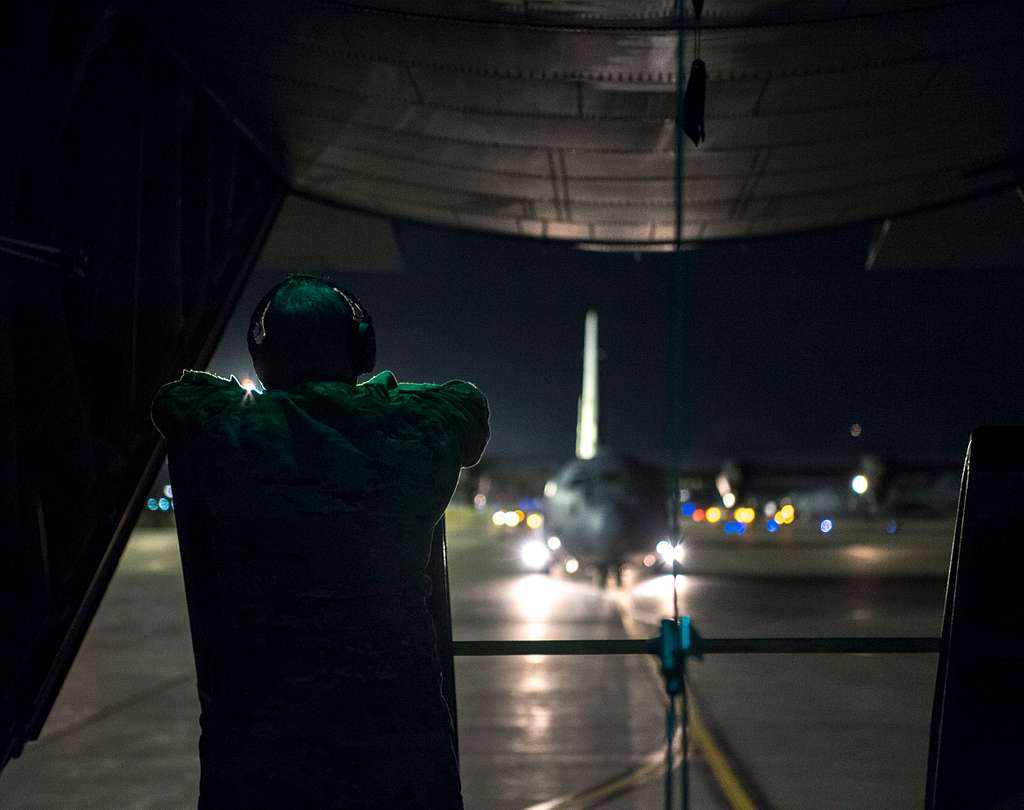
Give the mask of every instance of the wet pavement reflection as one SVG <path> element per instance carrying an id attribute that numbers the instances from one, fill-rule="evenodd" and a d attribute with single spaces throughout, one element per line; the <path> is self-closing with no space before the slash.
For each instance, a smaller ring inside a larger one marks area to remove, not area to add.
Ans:
<path id="1" fill-rule="evenodd" d="M 169 530 L 137 530 L 41 737 L 0 775 L 0 806 L 7 808 L 171 808 L 195 806 L 198 777 L 195 683 L 175 535 Z M 693 692 L 714 748 L 760 807 L 908 808 L 921 806 L 936 656 L 761 656 L 710 657 L 690 667 Z M 468 808 L 550 808 L 573 796 L 577 807 L 660 808 L 664 700 L 652 662 L 637 656 L 577 657 L 531 655 L 457 660 L 456 677 L 463 786 Z M 653 634 L 656 621 L 672 611 L 671 577 L 628 575 L 622 588 L 596 589 L 584 575 L 526 573 L 515 550 L 479 521 L 463 516 L 448 531 L 454 638 L 461 639 L 619 638 Z M 935 635 L 940 629 L 943 583 L 939 578 L 795 578 L 683 576 L 677 582 L 680 610 L 693 615 L 704 635 Z M 721 774 L 700 744 L 691 748 L 691 807 L 728 807 Z"/>

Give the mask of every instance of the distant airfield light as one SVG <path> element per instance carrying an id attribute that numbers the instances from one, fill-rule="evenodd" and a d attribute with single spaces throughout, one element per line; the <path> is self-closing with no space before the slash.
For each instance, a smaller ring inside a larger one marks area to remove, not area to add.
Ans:
<path id="1" fill-rule="evenodd" d="M 692 519 L 696 522 L 703 522 L 705 519 L 705 510 L 699 508 L 694 510 L 692 514 Z"/>
<path id="2" fill-rule="evenodd" d="M 477 493 L 474 497 L 473 501 L 475 509 L 479 511 L 486 507 L 487 501 L 487 496 L 483 493 Z"/>
<path id="3" fill-rule="evenodd" d="M 169 499 L 173 498 L 173 492 L 172 485 L 168 484 L 163 487 L 163 492 L 165 497 Z"/>
<path id="4" fill-rule="evenodd" d="M 731 486 L 728 478 L 724 472 L 718 475 L 716 479 L 716 487 L 720 495 L 724 497 L 727 494 L 731 492 Z"/>
<path id="5" fill-rule="evenodd" d="M 834 525 L 831 519 L 826 518 L 820 521 L 819 527 L 820 531 L 824 534 L 830 533 L 833 529 Z"/>
<path id="6" fill-rule="evenodd" d="M 526 519 L 527 526 L 531 529 L 538 529 L 544 524 L 544 518 L 542 514 L 535 512 L 531 512 Z"/>
<path id="7" fill-rule="evenodd" d="M 522 521 L 522 515 L 521 511 L 517 510 L 515 511 L 509 511 L 505 512 L 505 526 L 512 528 L 517 527 Z"/>
<path id="8" fill-rule="evenodd" d="M 734 507 L 736 500 L 735 494 L 731 492 L 726 492 L 722 497 L 722 501 L 725 508 L 730 509 Z"/>
<path id="9" fill-rule="evenodd" d="M 771 518 L 775 515 L 778 510 L 777 504 L 773 501 L 769 501 L 764 504 L 763 511 L 766 518 Z"/>
<path id="10" fill-rule="evenodd" d="M 537 570 L 546 567 L 550 561 L 550 554 L 546 545 L 536 540 L 531 540 L 524 544 L 521 549 L 520 554 L 522 562 L 529 568 Z"/>
<path id="11" fill-rule="evenodd" d="M 795 518 L 795 508 L 790 504 L 784 504 L 777 512 L 774 519 L 781 525 L 791 524 Z"/>
<path id="12" fill-rule="evenodd" d="M 705 513 L 705 518 L 708 523 L 716 523 L 722 518 L 722 512 L 718 507 L 712 506 L 707 509 Z"/>
<path id="13" fill-rule="evenodd" d="M 657 556 L 653 554 L 646 554 L 643 559 L 643 563 L 644 567 L 649 568 L 655 565 L 657 561 Z"/>
<path id="14" fill-rule="evenodd" d="M 576 573 L 579 569 L 579 562 L 574 558 L 570 558 L 565 561 L 564 568 L 568 574 L 572 574 Z"/>
<path id="15" fill-rule="evenodd" d="M 553 551 L 560 549 L 562 545 L 560 538 L 556 536 L 550 536 L 547 540 L 547 547 Z"/>
<path id="16" fill-rule="evenodd" d="M 552 498 L 556 496 L 558 491 L 558 486 L 557 482 L 553 480 L 550 480 L 545 483 L 543 492 L 545 497 Z"/>
<path id="17" fill-rule="evenodd" d="M 779 528 L 779 524 L 773 519 L 768 519 L 765 525 L 766 529 L 770 533 L 776 533 Z"/>
<path id="18" fill-rule="evenodd" d="M 679 495 L 681 503 L 685 503 L 690 500 L 691 496 L 690 490 L 685 488 L 680 490 Z"/>
<path id="19" fill-rule="evenodd" d="M 502 510 L 498 510 L 493 513 L 492 517 L 492 521 L 495 526 L 501 526 L 505 525 L 505 519 L 506 513 Z"/>
<path id="20" fill-rule="evenodd" d="M 735 510 L 734 515 L 735 520 L 743 524 L 751 524 L 756 518 L 756 513 L 754 509 L 750 507 L 742 507 Z"/>
<path id="21" fill-rule="evenodd" d="M 856 438 L 860 436 L 862 432 L 862 427 L 860 423 L 856 422 L 851 425 L 849 430 L 851 437 Z"/>
<path id="22" fill-rule="evenodd" d="M 896 534 L 898 530 L 898 522 L 894 519 L 890 519 L 886 526 L 886 532 L 891 535 Z"/>
<path id="23" fill-rule="evenodd" d="M 850 484 L 852 491 L 859 495 L 865 494 L 869 488 L 869 482 L 867 477 L 862 474 L 857 474 L 852 479 Z"/>
<path id="24" fill-rule="evenodd" d="M 240 384 L 243 389 L 250 393 L 256 390 L 257 386 L 255 382 L 251 378 L 245 377 L 247 378 L 243 378 Z"/>

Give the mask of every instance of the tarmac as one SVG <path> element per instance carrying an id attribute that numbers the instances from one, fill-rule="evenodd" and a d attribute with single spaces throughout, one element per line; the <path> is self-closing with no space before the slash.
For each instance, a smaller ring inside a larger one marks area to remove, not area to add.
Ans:
<path id="1" fill-rule="evenodd" d="M 723 655 L 690 665 L 689 788 L 692 808 L 910 808 L 922 805 L 936 655 Z M 4 808 L 194 808 L 198 788 L 197 707 L 191 649 L 174 531 L 141 528 L 136 531 L 41 736 L 0 774 L 0 805 Z M 518 656 L 456 660 L 456 678 L 462 778 L 467 808 L 658 808 L 663 804 L 664 697 L 652 659 L 642 656 Z M 944 586 L 940 559 L 948 558 L 949 542 L 938 526 L 931 539 L 859 537 L 817 546 L 792 542 L 783 548 L 757 543 L 697 549 L 710 538 L 692 544 L 689 573 L 676 579 L 680 610 L 691 615 L 705 636 L 938 635 Z M 449 557 L 455 639 L 620 638 L 651 635 L 657 620 L 672 611 L 672 577 L 640 570 L 627 575 L 623 588 L 596 589 L 584 575 L 526 573 L 518 562 L 517 537 L 493 529 L 486 520 L 464 512 L 450 514 Z M 814 563 L 793 561 L 820 551 Z M 849 555 L 856 548 L 871 549 L 871 554 Z"/>

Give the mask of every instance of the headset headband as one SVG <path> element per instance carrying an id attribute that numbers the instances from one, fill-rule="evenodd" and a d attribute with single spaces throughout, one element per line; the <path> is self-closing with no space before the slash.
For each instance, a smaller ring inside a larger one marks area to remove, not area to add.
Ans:
<path id="1" fill-rule="evenodd" d="M 374 366 L 376 351 L 376 343 L 370 315 L 353 295 L 324 278 L 295 274 L 280 282 L 268 291 L 258 306 L 259 317 L 253 320 L 249 336 L 251 352 L 261 349 L 268 336 L 266 320 L 278 292 L 291 281 L 296 280 L 314 281 L 329 287 L 344 300 L 349 310 L 353 332 L 353 365 L 357 373 L 368 373 Z"/>
<path id="2" fill-rule="evenodd" d="M 293 276 L 275 287 L 267 296 L 267 301 L 253 327 L 253 340 L 256 345 L 261 345 L 267 336 L 265 320 L 277 291 L 289 281 L 295 278 L 314 278 L 316 277 Z M 344 291 L 329 282 L 323 281 L 345 300 L 350 310 L 353 320 L 360 326 L 366 319 L 366 313 L 357 301 Z"/>

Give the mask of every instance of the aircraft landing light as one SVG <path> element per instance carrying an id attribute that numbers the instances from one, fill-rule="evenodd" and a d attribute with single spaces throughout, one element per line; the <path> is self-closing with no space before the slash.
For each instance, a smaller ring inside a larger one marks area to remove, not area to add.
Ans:
<path id="1" fill-rule="evenodd" d="M 682 543 L 674 545 L 668 540 L 661 540 L 656 547 L 656 551 L 665 564 L 670 564 L 674 561 L 681 563 L 685 555 L 685 549 Z M 656 561 L 652 555 L 647 555 L 644 559 L 644 566 L 651 567 Z M 650 557 L 652 561 L 648 563 Z"/>
<path id="2" fill-rule="evenodd" d="M 537 540 L 532 540 L 525 543 L 522 547 L 520 553 L 522 562 L 529 568 L 537 570 L 544 568 L 549 564 L 551 557 L 549 550 L 545 544 Z"/>

